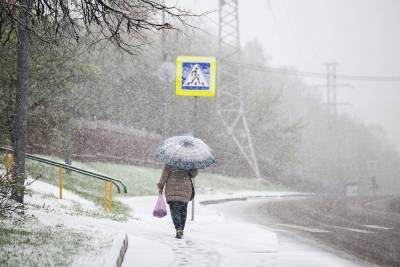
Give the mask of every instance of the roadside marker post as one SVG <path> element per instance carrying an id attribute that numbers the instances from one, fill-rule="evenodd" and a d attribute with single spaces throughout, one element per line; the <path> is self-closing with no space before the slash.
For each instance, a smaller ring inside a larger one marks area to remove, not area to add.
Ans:
<path id="1" fill-rule="evenodd" d="M 101 186 L 99 186 L 98 191 L 98 206 L 100 206 L 101 202 L 100 198 L 101 200 Z"/>
<path id="2" fill-rule="evenodd" d="M 110 180 L 104 180 L 104 208 L 107 212 L 111 212 L 112 210 L 112 190 L 113 186 L 112 185 L 112 181 Z"/>
<path id="3" fill-rule="evenodd" d="M 108 181 L 104 180 L 104 208 L 107 212 L 108 199 L 107 188 L 107 182 Z"/>
<path id="4" fill-rule="evenodd" d="M 109 212 L 113 211 L 112 210 L 112 183 L 110 179 L 109 181 Z"/>

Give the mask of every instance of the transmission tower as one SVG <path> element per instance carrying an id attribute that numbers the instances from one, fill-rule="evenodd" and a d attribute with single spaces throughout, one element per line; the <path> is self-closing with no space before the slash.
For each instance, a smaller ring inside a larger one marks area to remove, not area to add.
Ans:
<path id="1" fill-rule="evenodd" d="M 337 83 L 338 76 L 336 72 L 337 63 L 332 62 L 325 63 L 326 69 L 326 84 L 320 84 L 309 86 L 312 88 L 326 88 L 326 102 L 328 109 L 329 114 L 336 116 L 338 113 L 338 106 L 352 106 L 352 104 L 348 102 L 337 102 L 337 89 L 342 87 L 353 88 L 355 87 L 350 84 Z M 339 75 L 339 77 L 343 77 L 343 75 Z"/>
<path id="2" fill-rule="evenodd" d="M 340 87 L 353 87 L 352 85 L 348 84 L 337 84 L 337 78 L 336 71 L 337 63 L 333 62 L 328 62 L 330 63 L 325 63 L 327 72 L 326 73 L 326 79 L 327 101 L 328 109 L 330 114 L 337 115 L 337 110 L 338 106 L 351 106 L 351 104 L 346 102 L 337 102 L 337 88 Z"/>
<path id="3" fill-rule="evenodd" d="M 336 69 L 337 63 L 333 63 L 331 62 L 329 63 L 325 63 L 327 72 L 326 73 L 326 81 L 327 99 L 327 103 L 329 112 L 334 115 L 337 115 L 337 104 L 336 106 L 337 101 L 337 97 L 336 76 Z"/>
<path id="4" fill-rule="evenodd" d="M 258 179 L 261 179 L 257 158 L 254 149 L 251 135 L 245 115 L 241 84 L 241 68 L 240 63 L 241 57 L 239 31 L 238 6 L 238 0 L 219 0 L 219 83 L 219 94 L 217 98 L 217 112 L 227 130 L 228 134 L 232 137 L 240 152 L 247 162 Z"/>

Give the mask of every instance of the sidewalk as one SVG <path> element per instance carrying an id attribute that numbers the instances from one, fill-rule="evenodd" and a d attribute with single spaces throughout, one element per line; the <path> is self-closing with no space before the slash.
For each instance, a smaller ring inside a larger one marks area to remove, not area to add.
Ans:
<path id="1" fill-rule="evenodd" d="M 72 266 L 114 266 L 124 237 L 128 234 L 129 244 L 122 266 L 158 267 L 169 266 L 191 266 L 195 267 L 206 266 L 280 266 L 313 267 L 344 266 L 349 267 L 358 266 L 350 261 L 341 258 L 333 252 L 327 252 L 316 245 L 307 245 L 291 237 L 293 233 L 288 230 L 282 235 L 282 229 L 273 229 L 254 223 L 249 216 L 254 214 L 246 207 L 254 202 L 269 198 L 274 199 L 282 197 L 299 196 L 297 192 L 243 192 L 231 194 L 209 194 L 196 196 L 195 221 L 191 221 L 191 204 L 188 209 L 188 218 L 184 237 L 180 240 L 175 238 L 175 231 L 169 214 L 162 219 L 153 217 L 152 213 L 157 197 L 153 196 L 146 197 L 118 198 L 133 209 L 133 217 L 126 222 L 118 222 L 108 219 L 80 216 L 72 211 L 75 202 L 80 203 L 85 210 L 92 211 L 98 210 L 97 206 L 66 190 L 62 200 L 57 198 L 58 189 L 51 185 L 37 181 L 32 187 L 37 193 L 27 198 L 27 202 L 33 202 L 40 206 L 45 204 L 50 210 L 35 210 L 31 211 L 42 223 L 51 226 L 63 225 L 85 232 L 96 232 L 96 239 L 99 244 L 101 253 L 95 256 L 85 253 L 76 257 Z M 225 203 L 213 205 L 201 205 L 201 203 Z M 242 216 L 250 220 L 239 219 L 238 213 Z"/>
<path id="2" fill-rule="evenodd" d="M 349 267 L 358 265 L 317 248 L 302 244 L 292 240 L 279 240 L 277 234 L 264 226 L 239 221 L 232 217 L 227 217 L 218 210 L 218 205 L 200 205 L 196 203 L 195 212 L 195 222 L 190 221 L 191 204 L 188 210 L 188 218 L 184 238 L 180 240 L 174 238 L 175 231 L 169 214 L 163 218 L 156 218 L 151 215 L 157 197 L 141 197 L 139 198 L 120 199 L 133 208 L 136 219 L 129 222 L 128 232 L 129 246 L 123 263 L 124 267 L 133 266 L 252 266 L 325 266 L 344 266 Z M 221 196 L 206 196 L 198 195 L 197 202 L 203 201 L 207 199 L 221 199 Z M 270 196 L 276 196 L 282 194 L 274 192 Z M 236 198 L 242 194 L 230 198 Z"/>

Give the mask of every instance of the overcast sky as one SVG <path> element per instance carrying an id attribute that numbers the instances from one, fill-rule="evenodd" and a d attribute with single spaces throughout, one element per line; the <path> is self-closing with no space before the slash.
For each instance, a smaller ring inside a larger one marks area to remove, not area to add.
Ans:
<path id="1" fill-rule="evenodd" d="M 398 28 L 400 24 L 400 1 L 396 0 L 239 0 L 240 31 L 242 45 L 253 39 L 258 39 L 262 44 L 266 52 L 271 58 L 270 64 L 274 66 L 293 66 L 300 70 L 319 72 L 325 72 L 325 62 L 338 62 L 337 73 L 343 74 L 383 76 L 400 76 L 400 32 Z M 353 104 L 353 108 L 343 107 L 341 110 L 360 118 L 366 123 L 374 123 L 381 124 L 387 132 L 390 141 L 400 148 L 400 82 L 394 83 L 345 81 L 354 85 L 354 89 L 344 88 L 338 88 L 338 100 L 342 102 L 349 102 Z M 177 3 L 198 12 L 206 10 L 217 10 L 219 0 L 182 0 Z M 214 24 L 217 31 L 218 12 L 210 15 L 210 22 Z M 307 79 L 309 85 L 325 83 L 325 80 Z"/>

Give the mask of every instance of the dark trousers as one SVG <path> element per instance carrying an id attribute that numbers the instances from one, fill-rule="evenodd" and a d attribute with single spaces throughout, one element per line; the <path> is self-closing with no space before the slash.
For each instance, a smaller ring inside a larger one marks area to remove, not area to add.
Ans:
<path id="1" fill-rule="evenodd" d="M 176 230 L 184 230 L 185 225 L 187 216 L 187 207 L 188 203 L 187 202 L 175 201 L 169 201 L 168 203 L 170 207 L 171 216 Z"/>

